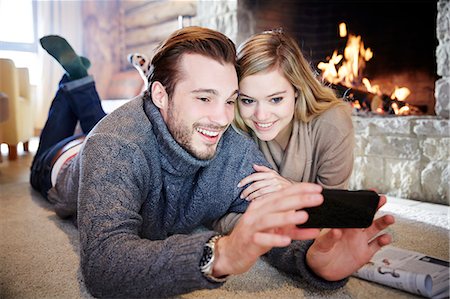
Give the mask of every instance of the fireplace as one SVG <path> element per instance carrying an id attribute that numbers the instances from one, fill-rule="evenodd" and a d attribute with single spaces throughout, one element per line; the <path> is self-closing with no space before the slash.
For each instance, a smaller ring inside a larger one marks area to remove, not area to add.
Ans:
<path id="1" fill-rule="evenodd" d="M 87 45 L 94 40 L 107 44 L 113 42 L 113 46 L 103 47 L 108 55 L 102 55 L 101 61 L 110 56 L 110 62 L 98 64 L 98 71 L 112 65 L 119 69 L 117 52 L 123 57 L 132 52 L 146 53 L 151 56 L 156 45 L 180 25 L 179 19 L 185 17 L 190 25 L 200 25 L 221 31 L 238 44 L 254 33 L 281 27 L 295 36 L 306 57 L 311 61 L 311 65 L 320 75 L 319 63 L 325 61 L 336 50 L 342 52 L 348 39 L 339 37 L 338 25 L 345 21 L 348 32 L 361 37 L 365 47 L 373 50 L 373 56 L 364 69 L 364 76 L 370 80 L 371 85 L 379 85 L 382 92 L 389 98 L 395 86 L 408 88 L 411 93 L 404 101 L 424 110 L 408 116 L 398 116 L 388 113 L 378 114 L 370 113 L 353 115 L 356 138 L 355 163 L 350 189 L 375 188 L 380 192 L 390 195 L 444 204 L 448 204 L 449 183 L 450 179 L 449 156 L 450 138 L 449 127 L 450 75 L 450 4 L 449 0 L 429 1 L 383 0 L 361 1 L 317 0 L 229 0 L 223 1 L 191 0 L 187 1 L 128 1 L 86 2 L 84 18 L 87 28 L 91 17 L 98 18 L 102 28 L 100 36 L 92 36 Z M 111 32 L 116 32 L 119 27 L 119 39 L 111 39 Z M 119 9 L 120 17 L 113 24 L 109 21 L 115 18 Z M 87 53 L 89 57 L 97 57 L 99 53 Z M 112 72 L 98 72 L 98 77 Z M 131 66 L 123 59 L 122 66 Z"/>
<path id="2" fill-rule="evenodd" d="M 178 26 L 178 15 L 187 16 L 191 24 L 220 30 L 238 44 L 254 33 L 281 27 L 295 36 L 306 57 L 311 61 L 311 66 L 320 74 L 319 63 L 324 61 L 336 51 L 342 52 L 348 39 L 339 37 L 338 25 L 345 21 L 348 32 L 361 37 L 365 48 L 370 48 L 373 53 L 371 60 L 367 61 L 363 76 L 370 80 L 371 85 L 378 84 L 383 93 L 390 97 L 395 86 L 408 88 L 411 93 L 404 101 L 414 106 L 425 108 L 418 113 L 406 116 L 399 116 L 388 113 L 378 114 L 370 113 L 353 115 L 356 139 L 354 171 L 350 183 L 350 189 L 376 188 L 379 192 L 394 196 L 448 205 L 450 173 L 449 163 L 450 159 L 449 109 L 450 89 L 450 6 L 449 0 L 429 1 L 388 1 L 290 0 L 234 0 L 220 1 L 193 0 L 189 1 L 159 1 L 146 3 L 138 1 L 123 1 L 123 16 L 120 20 L 124 24 L 123 44 L 117 44 L 113 49 L 119 53 L 124 49 L 128 52 L 141 52 L 151 55 L 154 46 Z M 117 13 L 116 2 L 108 2 L 111 7 L 107 15 L 98 14 L 99 9 L 92 9 L 91 15 L 103 18 L 103 25 L 110 24 L 109 19 Z M 109 41 L 109 30 L 104 30 L 102 40 Z M 95 58 L 95 53 L 87 54 Z M 90 6 L 98 2 L 89 2 Z"/>
<path id="3" fill-rule="evenodd" d="M 282 28 L 297 38 L 304 54 L 311 61 L 314 68 L 319 72 L 318 66 L 320 62 L 326 62 L 332 55 L 335 50 L 342 54 L 350 34 L 361 39 L 366 47 L 372 51 L 373 56 L 366 64 L 363 76 L 369 78 L 372 85 L 379 85 L 381 93 L 390 96 L 396 87 L 407 87 L 411 92 L 405 101 L 421 109 L 417 113 L 429 115 L 435 115 L 434 85 L 437 79 L 435 53 L 437 45 L 436 32 L 437 4 L 432 1 L 369 1 L 303 1 L 281 0 L 277 1 L 259 0 L 244 0 L 239 3 L 243 10 L 252 14 L 251 23 L 252 31 L 257 32 L 273 28 Z M 339 23 L 345 23 L 348 34 L 344 37 L 339 36 Z M 365 90 L 364 86 L 352 86 L 356 88 Z"/>
<path id="4" fill-rule="evenodd" d="M 350 189 L 376 188 L 379 192 L 394 196 L 448 205 L 450 176 L 449 161 L 450 136 L 449 131 L 450 63 L 450 30 L 449 26 L 450 5 L 449 1 L 377 1 L 349 1 L 237 0 L 212 6 L 211 1 L 200 1 L 198 5 L 197 24 L 218 29 L 231 37 L 238 44 L 253 33 L 271 29 L 282 28 L 296 37 L 304 54 L 311 62 L 313 68 L 320 74 L 319 63 L 327 60 L 335 50 L 343 50 L 348 39 L 339 37 L 338 25 L 344 21 L 349 33 L 362 37 L 365 47 L 370 47 L 373 52 L 373 58 L 366 63 L 364 76 L 370 79 L 372 85 L 379 84 L 383 94 L 390 96 L 395 87 L 407 87 L 411 92 L 406 102 L 420 109 L 408 116 L 399 116 L 388 113 L 379 114 L 369 113 L 362 115 L 355 113 L 353 120 L 356 135 L 355 164 L 350 184 Z M 210 12 L 209 16 L 202 12 Z"/>

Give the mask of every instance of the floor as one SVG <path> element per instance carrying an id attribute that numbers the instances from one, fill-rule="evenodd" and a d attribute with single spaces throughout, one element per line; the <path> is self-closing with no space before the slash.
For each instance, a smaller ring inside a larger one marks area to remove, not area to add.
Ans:
<path id="1" fill-rule="evenodd" d="M 41 198 L 39 194 L 32 189 L 29 183 L 29 168 L 36 149 L 38 139 L 30 140 L 30 153 L 24 153 L 19 146 L 19 158 L 15 161 L 8 161 L 6 154 L 6 148 L 2 145 L 2 156 L 3 160 L 0 164 L 0 298 L 4 299 L 15 298 L 91 298 L 82 284 L 76 283 L 80 275 L 78 267 L 79 260 L 78 251 L 77 232 L 72 223 L 59 219 L 52 210 L 51 205 Z"/>
<path id="2" fill-rule="evenodd" d="M 62 220 L 55 216 L 51 206 L 36 193 L 29 185 L 29 168 L 39 140 L 35 137 L 30 143 L 30 152 L 26 153 L 19 149 L 19 158 L 15 161 L 7 161 L 6 148 L 2 145 L 3 160 L 0 164 L 0 298 L 92 298 L 86 290 L 78 267 L 79 259 L 78 252 L 79 248 L 77 231 L 69 221 Z M 428 253 L 433 256 L 448 260 L 449 207 L 441 205 L 420 202 L 388 196 L 388 203 L 382 208 L 382 212 L 391 213 L 400 218 L 397 227 L 393 232 L 399 246 Z M 348 287 L 337 294 L 339 298 L 371 298 L 371 294 L 376 298 L 381 294 L 392 295 L 392 291 L 372 284 L 367 284 L 356 279 L 352 279 Z M 238 280 L 228 283 L 226 287 L 216 294 L 226 298 L 230 289 L 241 287 Z M 348 296 L 347 292 L 356 292 L 362 288 L 369 288 L 369 293 Z M 267 275 L 267 268 L 256 269 L 257 276 Z M 411 298 L 409 293 L 393 293 L 399 298 Z M 274 274 L 268 285 L 280 278 Z M 247 288 L 252 289 L 256 283 L 252 281 Z"/>

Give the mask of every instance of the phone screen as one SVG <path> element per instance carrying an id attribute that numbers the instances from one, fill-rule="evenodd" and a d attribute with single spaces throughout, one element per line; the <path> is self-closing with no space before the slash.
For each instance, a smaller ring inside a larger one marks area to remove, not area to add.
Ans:
<path id="1" fill-rule="evenodd" d="M 336 189 L 325 189 L 321 192 L 324 198 L 324 202 L 320 206 L 303 209 L 308 213 L 309 217 L 306 223 L 296 226 L 303 228 L 366 228 L 370 226 L 376 212 L 379 201 L 379 196 L 376 192 L 368 190 L 359 190 L 355 191 Z"/>

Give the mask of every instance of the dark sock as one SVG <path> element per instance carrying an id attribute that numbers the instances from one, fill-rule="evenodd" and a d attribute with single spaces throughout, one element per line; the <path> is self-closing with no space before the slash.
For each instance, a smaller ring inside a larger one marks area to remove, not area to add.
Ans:
<path id="1" fill-rule="evenodd" d="M 52 56 L 58 61 L 67 72 L 71 80 L 79 79 L 88 76 L 87 69 L 84 63 L 90 63 L 87 58 L 82 59 L 80 56 L 78 56 L 68 42 L 63 38 L 59 36 L 55 35 L 50 35 L 41 37 L 40 42 L 43 48 Z"/>
<path id="2" fill-rule="evenodd" d="M 90 60 L 87 58 L 83 56 L 80 56 L 81 61 L 85 68 L 88 69 L 91 65 Z"/>

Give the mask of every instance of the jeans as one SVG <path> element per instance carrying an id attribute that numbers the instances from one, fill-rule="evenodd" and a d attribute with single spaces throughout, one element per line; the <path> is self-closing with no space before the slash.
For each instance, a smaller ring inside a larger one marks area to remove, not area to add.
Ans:
<path id="1" fill-rule="evenodd" d="M 72 81 L 69 81 L 68 75 L 64 75 L 59 83 L 59 88 L 55 96 L 51 105 L 46 123 L 41 133 L 39 143 L 38 149 L 32 163 L 31 169 L 30 180 L 32 187 L 38 191 L 46 198 L 48 190 L 52 187 L 51 180 L 51 172 L 53 159 L 60 149 L 69 142 L 81 136 L 79 135 L 74 135 L 75 128 L 79 120 L 83 134 L 80 135 L 85 135 L 107 114 L 103 111 L 93 78 L 90 76 Z"/>

